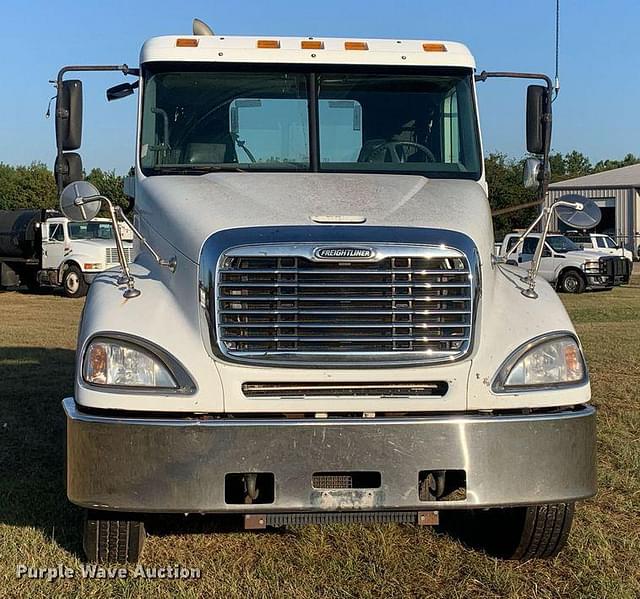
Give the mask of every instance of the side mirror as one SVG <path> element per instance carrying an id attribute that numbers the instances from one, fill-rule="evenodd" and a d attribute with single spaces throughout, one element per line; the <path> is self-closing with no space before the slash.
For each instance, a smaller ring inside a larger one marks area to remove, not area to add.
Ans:
<path id="1" fill-rule="evenodd" d="M 546 87 L 537 85 L 530 85 L 527 89 L 526 122 L 527 152 L 534 154 L 543 154 L 545 146 L 545 129 L 543 125 L 543 117 L 548 111 L 549 95 Z"/>
<path id="2" fill-rule="evenodd" d="M 82 180 L 84 175 L 82 161 L 80 155 L 74 152 L 67 152 L 62 154 L 61 158 L 56 158 L 54 169 L 54 173 L 57 175 L 61 175 L 62 186 L 63 188 L 74 182 Z"/>
<path id="3" fill-rule="evenodd" d="M 542 162 L 537 158 L 529 158 L 525 159 L 523 171 L 523 183 L 525 188 L 534 188 L 538 186 L 540 182 L 541 176 Z"/>
<path id="4" fill-rule="evenodd" d="M 126 82 L 112 87 L 107 89 L 106 93 L 107 101 L 112 101 L 124 98 L 129 96 L 133 94 L 135 90 L 139 87 L 139 81 L 135 81 L 137 82 L 131 83 Z"/>
<path id="5" fill-rule="evenodd" d="M 63 215 L 73 222 L 85 222 L 91 220 L 96 217 L 100 210 L 102 205 L 102 197 L 97 188 L 87 181 L 77 181 L 66 186 L 63 190 L 60 196 L 60 209 Z"/>
<path id="6" fill-rule="evenodd" d="M 58 146 L 64 151 L 75 150 L 79 148 L 81 144 L 82 128 L 82 82 L 79 80 L 67 80 L 62 82 L 62 86 L 58 91 L 56 101 L 56 138 Z"/>

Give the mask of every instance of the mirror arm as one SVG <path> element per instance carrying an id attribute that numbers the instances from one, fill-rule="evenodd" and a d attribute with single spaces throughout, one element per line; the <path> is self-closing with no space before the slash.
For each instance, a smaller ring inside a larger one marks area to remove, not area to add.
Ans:
<path id="1" fill-rule="evenodd" d="M 120 65 L 70 65 L 62 67 L 58 72 L 56 80 L 51 82 L 55 87 L 58 94 L 62 88 L 64 75 L 70 72 L 97 72 L 118 71 L 125 75 L 140 76 L 140 68 L 132 68 L 125 64 Z M 63 177 L 63 173 L 55 173 L 58 192 L 61 193 L 64 186 Z M 61 163 L 64 152 L 60 144 L 57 144 L 57 160 Z M 63 114 L 62 117 L 68 117 L 68 114 Z"/>
<path id="2" fill-rule="evenodd" d="M 571 207 L 577 210 L 584 210 L 584 205 L 578 202 L 568 202 L 559 200 L 550 207 L 544 207 L 537 221 L 546 216 L 545 224 L 534 255 L 531 266 L 528 272 L 528 275 L 525 281 L 528 285 L 527 289 L 522 291 L 522 295 L 531 299 L 535 299 L 539 296 L 535 290 L 535 280 L 539 270 L 541 262 L 544 247 L 550 226 L 552 216 L 554 212 L 558 207 L 563 206 Z M 523 237 L 527 235 L 533 227 L 533 225 Z"/>
<path id="3" fill-rule="evenodd" d="M 98 199 L 107 203 L 112 223 L 118 256 L 123 272 L 122 276 L 117 279 L 118 285 L 126 284 L 127 288 L 123 295 L 127 299 L 133 298 L 138 296 L 142 293 L 135 287 L 135 281 L 131 274 L 127 260 L 124 252 L 122 239 L 118 225 L 115 208 L 112 202 L 105 196 L 99 195 L 85 198 L 77 198 L 83 203 L 94 201 Z"/>
<path id="4" fill-rule="evenodd" d="M 550 149 L 551 147 L 551 125 L 552 121 L 551 100 L 553 93 L 554 85 L 550 77 L 542 73 L 535 73 L 499 71 L 492 72 L 483 70 L 481 73 L 475 75 L 475 82 L 484 82 L 489 78 L 504 78 L 527 79 L 541 80 L 545 82 L 548 92 L 547 96 L 548 100 L 542 119 L 545 140 L 541 167 L 540 184 L 538 190 L 538 196 L 537 203 L 542 204 L 546 197 L 549 183 L 548 170 Z M 521 207 L 511 207 L 516 210 Z M 506 209 L 505 213 L 512 210 Z"/>
<path id="5" fill-rule="evenodd" d="M 150 253 L 151 253 L 155 260 L 160 266 L 168 268 L 171 272 L 175 272 L 177 261 L 175 256 L 169 259 L 169 260 L 161 258 L 159 255 L 146 240 L 144 237 L 139 231 L 125 215 L 121 207 L 117 207 L 116 211 L 120 217 L 130 228 Z"/>

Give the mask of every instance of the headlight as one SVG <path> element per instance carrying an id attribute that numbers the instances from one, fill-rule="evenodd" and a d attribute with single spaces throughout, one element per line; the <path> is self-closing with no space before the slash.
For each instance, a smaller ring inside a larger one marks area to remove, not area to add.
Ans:
<path id="1" fill-rule="evenodd" d="M 153 388 L 177 389 L 178 385 L 166 365 L 156 356 L 141 347 L 116 339 L 97 338 L 90 342 L 84 355 L 83 368 L 83 377 L 86 382 L 96 385 Z"/>
<path id="2" fill-rule="evenodd" d="M 587 371 L 580 347 L 574 337 L 566 333 L 550 334 L 533 340 L 522 346 L 512 354 L 502 366 L 493 382 L 493 389 L 496 393 L 531 389 L 534 390 L 546 387 L 551 388 L 565 386 L 577 386 L 587 381 Z"/>

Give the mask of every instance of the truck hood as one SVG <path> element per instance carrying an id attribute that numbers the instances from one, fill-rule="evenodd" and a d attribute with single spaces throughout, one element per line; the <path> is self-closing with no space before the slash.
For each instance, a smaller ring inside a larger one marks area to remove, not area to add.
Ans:
<path id="1" fill-rule="evenodd" d="M 577 261 L 596 261 L 600 259 L 598 258 L 605 257 L 610 258 L 612 254 L 598 252 L 597 250 L 576 250 L 574 251 L 569 251 L 560 255 L 573 259 Z"/>
<path id="2" fill-rule="evenodd" d="M 617 256 L 626 258 L 633 261 L 633 254 L 630 250 L 618 248 L 612 248 L 607 251 L 603 251 L 598 248 L 584 248 L 584 251 L 590 254 L 597 254 L 600 256 Z"/>
<path id="3" fill-rule="evenodd" d="M 137 188 L 136 207 L 142 220 L 184 255 L 197 263 L 203 242 L 218 230 L 241 227 L 293 225 L 328 226 L 314 222 L 313 218 L 320 216 L 354 216 L 366 219 L 362 225 L 395 226 L 414 226 L 454 230 L 468 235 L 477 245 L 481 255 L 489 256 L 493 242 L 492 222 L 484 189 L 478 182 L 463 180 L 438 180 L 412 175 L 344 174 L 316 173 L 213 173 L 197 176 L 155 176 L 143 180 Z"/>
<path id="4" fill-rule="evenodd" d="M 72 239 L 71 242 L 72 247 L 79 251 L 80 248 L 83 248 L 83 251 L 100 250 L 113 247 L 116 247 L 115 239 Z M 123 241 L 124 247 L 132 247 L 132 241 Z"/>

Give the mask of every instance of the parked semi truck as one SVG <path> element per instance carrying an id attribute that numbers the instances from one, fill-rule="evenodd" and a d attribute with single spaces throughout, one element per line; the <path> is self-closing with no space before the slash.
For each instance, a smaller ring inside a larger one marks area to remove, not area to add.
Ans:
<path id="1" fill-rule="evenodd" d="M 99 67 L 136 77 L 107 91 L 109 100 L 139 92 L 132 221 L 140 251 L 132 264 L 100 275 L 88 294 L 78 337 L 75 395 L 63 401 L 67 422 L 67 491 L 70 501 L 87 510 L 83 544 L 89 560 L 135 561 L 142 550 L 146 513 L 240 514 L 247 528 L 330 522 L 404 522 L 418 525 L 465 519 L 460 529 L 499 555 L 515 558 L 554 556 L 567 541 L 576 502 L 595 494 L 595 410 L 590 405 L 589 375 L 577 334 L 555 291 L 532 270 L 529 275 L 493 256 L 494 238 L 482 153 L 475 85 L 496 76 L 541 80 L 527 89 L 527 149 L 539 158 L 527 162 L 528 178 L 545 190 L 551 126 L 551 82 L 545 75 L 477 71 L 466 46 L 449 41 L 217 36 L 198 23 L 193 34 L 152 38 L 142 46 L 139 69 L 121 65 Z M 86 217 L 107 205 L 116 219 L 122 217 L 96 188 L 76 178 L 80 170 L 81 82 L 67 75 L 97 68 L 74 66 L 61 69 L 57 81 L 57 172 L 63 212 L 73 219 Z M 558 203 L 578 212 L 581 203 Z"/>
<path id="2" fill-rule="evenodd" d="M 89 222 L 71 222 L 59 213 L 45 210 L 1 210 L 0 215 L 0 287 L 14 287 L 23 284 L 34 290 L 44 286 L 61 287 L 66 297 L 81 297 L 87 294 L 88 287 L 98 274 L 119 264 L 117 249 L 114 241 L 113 226 L 110 219 L 95 218 Z M 126 241 L 124 249 L 127 259 L 131 259 L 132 244 Z M 125 234 L 125 239 L 132 239 L 131 234 Z"/>

